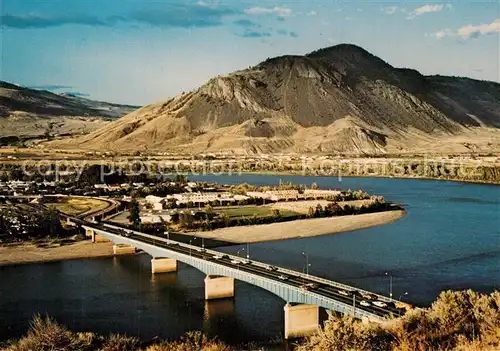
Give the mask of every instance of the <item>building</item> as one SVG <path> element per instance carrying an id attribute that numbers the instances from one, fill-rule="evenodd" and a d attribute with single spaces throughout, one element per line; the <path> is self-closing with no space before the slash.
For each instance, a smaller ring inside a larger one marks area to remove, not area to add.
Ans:
<path id="1" fill-rule="evenodd" d="M 269 191 L 261 192 L 255 191 L 247 192 L 246 195 L 253 198 L 260 198 L 267 199 L 273 201 L 281 201 L 296 200 L 299 198 L 299 194 L 298 190 L 273 190 Z"/>
<path id="2" fill-rule="evenodd" d="M 191 202 L 197 204 L 207 204 L 213 202 L 231 202 L 235 201 L 233 194 L 226 192 L 192 192 L 194 193 L 189 193 L 175 194 L 171 196 L 176 199 L 176 204 L 186 204 Z"/>
<path id="3" fill-rule="evenodd" d="M 149 214 L 147 215 L 142 215 L 141 218 L 141 222 L 144 223 L 161 223 L 163 219 L 163 221 L 168 223 L 171 222 L 172 218 L 173 217 L 169 214 L 155 215 Z"/>
<path id="4" fill-rule="evenodd" d="M 303 193 L 304 198 L 309 199 L 324 199 L 340 195 L 342 191 L 334 190 L 314 189 L 305 189 Z"/>
<path id="5" fill-rule="evenodd" d="M 151 195 L 147 195 L 145 199 L 146 203 L 150 205 L 154 211 L 160 211 L 164 209 L 166 201 L 165 198 L 155 196 Z"/>

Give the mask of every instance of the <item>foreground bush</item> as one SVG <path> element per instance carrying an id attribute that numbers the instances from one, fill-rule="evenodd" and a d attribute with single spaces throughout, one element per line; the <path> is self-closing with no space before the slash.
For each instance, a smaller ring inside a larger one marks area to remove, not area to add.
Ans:
<path id="1" fill-rule="evenodd" d="M 429 309 L 414 309 L 401 318 L 378 325 L 374 324 L 366 324 L 348 317 L 341 317 L 331 314 L 324 326 L 318 333 L 307 339 L 305 343 L 298 347 L 298 351 L 319 351 L 330 350 L 347 351 L 351 350 L 396 351 L 417 351 L 440 350 L 473 351 L 500 350 L 500 292 L 495 292 L 489 295 L 481 294 L 470 290 L 458 292 L 447 291 L 442 293 Z"/>
<path id="2" fill-rule="evenodd" d="M 12 343 L 1 349 L 3 351 L 92 351 L 96 350 L 103 351 L 212 351 L 231 351 L 231 348 L 217 341 L 210 340 L 200 332 L 192 332 L 188 333 L 178 341 L 161 343 L 145 347 L 142 346 L 140 341 L 136 338 L 117 334 L 113 334 L 108 337 L 99 336 L 93 333 L 75 333 L 60 325 L 49 317 L 43 318 L 37 315 L 33 320 L 27 335 L 22 338 L 18 341 Z"/>
<path id="3" fill-rule="evenodd" d="M 429 351 L 433 350 L 440 351 L 450 350 L 457 351 L 487 351 L 500 350 L 500 292 L 495 292 L 489 295 L 468 290 L 459 292 L 446 291 L 427 309 L 419 309 L 411 310 L 402 317 L 379 324 L 370 324 L 355 320 L 350 317 L 340 317 L 331 313 L 323 328 L 314 335 L 306 339 L 303 344 L 297 346 L 297 351 Z M 235 349 L 220 342 L 208 339 L 200 332 L 189 332 L 178 341 L 158 343 L 153 345 L 144 345 L 136 338 L 115 334 L 108 337 L 99 336 L 92 333 L 73 333 L 49 318 L 43 318 L 39 316 L 34 319 L 26 336 L 0 350 L 8 351 L 85 351 L 89 350 L 112 351 L 231 351 Z M 247 347 L 246 350 L 256 350 L 256 347 Z"/>

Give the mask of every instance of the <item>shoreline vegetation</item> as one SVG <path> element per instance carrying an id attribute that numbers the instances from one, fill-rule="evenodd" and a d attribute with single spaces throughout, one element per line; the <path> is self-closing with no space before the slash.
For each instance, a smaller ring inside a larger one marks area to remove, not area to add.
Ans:
<path id="1" fill-rule="evenodd" d="M 325 322 L 315 334 L 290 345 L 292 350 L 299 351 L 350 350 L 382 351 L 437 350 L 464 351 L 489 351 L 498 350 L 500 346 L 500 292 L 496 291 L 490 294 L 483 294 L 469 290 L 465 291 L 443 291 L 434 303 L 428 308 L 411 310 L 401 317 L 378 324 L 362 322 L 351 317 L 331 312 Z M 117 334 L 104 336 L 89 332 L 77 333 L 70 330 L 48 317 L 35 316 L 26 335 L 17 340 L 7 341 L 0 345 L 1 351 L 89 351 L 93 350 L 110 351 L 213 351 L 264 350 L 261 346 L 253 344 L 235 347 L 227 345 L 215 339 L 210 339 L 200 331 L 188 332 L 177 341 L 165 341 L 143 342 L 136 337 Z"/>
<path id="2" fill-rule="evenodd" d="M 53 156 L 47 161 L 38 160 L 41 164 L 37 164 L 37 159 L 22 161 L 27 154 L 21 153 L 13 159 L 2 160 L 0 155 L 0 182 L 3 175 L 13 171 L 25 170 L 35 174 L 45 174 L 46 170 L 64 173 L 61 177 L 71 176 L 76 177 L 85 167 L 90 168 L 97 165 L 105 169 L 138 176 L 137 170 L 150 175 L 174 176 L 178 174 L 205 175 L 245 174 L 291 175 L 298 176 L 353 177 L 375 177 L 409 179 L 424 179 L 441 180 L 487 184 L 500 184 L 500 159 L 493 154 L 483 156 L 462 154 L 444 156 L 434 155 L 413 156 L 381 155 L 347 156 L 323 155 L 251 155 L 243 156 L 217 155 L 149 155 L 140 153 L 136 155 L 128 155 L 112 156 L 112 154 L 96 153 L 93 157 L 85 153 L 79 158 L 74 158 L 75 154 L 69 154 L 62 158 L 63 154 Z"/>
<path id="3" fill-rule="evenodd" d="M 405 216 L 406 210 L 393 210 L 381 212 L 337 217 L 319 218 L 252 226 L 244 226 L 224 228 L 211 231 L 199 232 L 188 232 L 182 234 L 207 239 L 213 239 L 233 243 L 253 243 L 301 238 L 332 234 L 333 235 L 383 225 L 396 221 Z M 113 257 L 113 244 L 109 242 L 93 243 L 88 240 L 62 240 L 46 239 L 36 243 L 28 242 L 11 243 L 0 246 L 0 266 L 53 262 L 80 259 L 105 258 Z"/>
<path id="4" fill-rule="evenodd" d="M 457 179 L 453 178 L 433 177 L 413 175 L 379 175 L 375 174 L 365 175 L 342 175 L 340 176 L 332 174 L 333 175 L 326 175 L 310 173 L 296 172 L 276 172 L 268 171 L 264 172 L 260 171 L 253 172 L 249 172 L 245 171 L 238 174 L 245 175 L 286 176 L 292 176 L 297 177 L 301 176 L 310 177 L 329 177 L 342 179 L 343 178 L 373 178 L 394 179 L 409 180 L 407 179 L 424 180 L 428 180 L 450 182 L 473 184 L 484 185 L 500 185 L 500 179 L 494 181 L 474 180 Z"/>

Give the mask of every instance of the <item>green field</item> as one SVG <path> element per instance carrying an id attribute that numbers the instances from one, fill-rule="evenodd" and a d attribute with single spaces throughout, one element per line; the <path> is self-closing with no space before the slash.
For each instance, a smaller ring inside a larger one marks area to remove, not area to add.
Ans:
<path id="1" fill-rule="evenodd" d="M 225 209 L 218 209 L 213 212 L 220 214 L 224 213 L 230 218 L 242 218 L 253 217 L 254 215 L 258 217 L 268 217 L 273 215 L 271 207 L 265 206 L 247 206 L 243 207 L 233 207 Z M 284 210 L 280 210 L 281 217 L 290 217 L 298 215 L 298 213 L 292 211 Z"/>
<path id="2" fill-rule="evenodd" d="M 61 212 L 67 215 L 73 216 L 82 215 L 91 212 L 103 210 L 109 206 L 109 204 L 107 201 L 89 198 L 69 198 L 57 203 L 50 203 L 46 205 L 55 208 Z"/>

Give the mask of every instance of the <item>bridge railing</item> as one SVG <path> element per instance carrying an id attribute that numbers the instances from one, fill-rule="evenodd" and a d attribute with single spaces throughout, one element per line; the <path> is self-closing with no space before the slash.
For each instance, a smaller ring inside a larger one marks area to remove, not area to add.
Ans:
<path id="1" fill-rule="evenodd" d="M 390 298 L 368 291 L 344 284 L 333 281 L 323 278 L 289 269 L 274 265 L 278 268 L 278 272 L 301 278 L 303 278 L 322 284 L 347 291 L 358 291 L 359 293 L 377 296 L 378 300 L 388 302 L 392 301 Z M 114 229 L 118 229 L 151 239 L 167 243 L 175 243 L 183 247 L 194 250 L 200 250 L 199 246 L 184 243 L 140 232 L 129 229 L 126 229 L 106 223 L 104 226 Z M 222 252 L 209 249 L 205 249 L 206 253 L 214 255 L 226 255 L 233 260 L 244 260 L 244 258 Z M 257 261 L 252 260 L 252 265 L 263 268 L 267 268 L 272 265 Z"/>
<path id="2" fill-rule="evenodd" d="M 385 318 L 348 304 L 329 297 L 324 296 L 317 292 L 304 290 L 299 287 L 291 285 L 286 282 L 260 275 L 258 273 L 245 271 L 237 267 L 223 265 L 216 261 L 210 261 L 185 253 L 154 245 L 154 244 L 108 232 L 104 229 L 89 225 L 84 225 L 84 227 L 93 228 L 96 232 L 106 236 L 110 239 L 120 243 L 124 243 L 135 246 L 142 249 L 151 255 L 160 254 L 179 260 L 201 270 L 207 274 L 230 276 L 236 279 L 247 282 L 265 289 L 279 296 L 288 302 L 313 304 L 344 313 L 353 315 L 357 318 L 367 318 L 373 321 L 383 321 Z M 200 247 L 169 240 L 154 236 L 129 230 L 139 236 L 152 239 L 157 241 L 175 243 L 183 247 L 198 251 Z M 211 250 L 204 251 L 209 254 L 227 254 Z M 258 265 L 264 267 L 269 266 L 259 262 L 252 261 L 252 265 Z M 233 259 L 238 259 L 238 257 L 231 255 L 227 255 Z M 111 225 L 106 225 L 111 228 Z"/>

